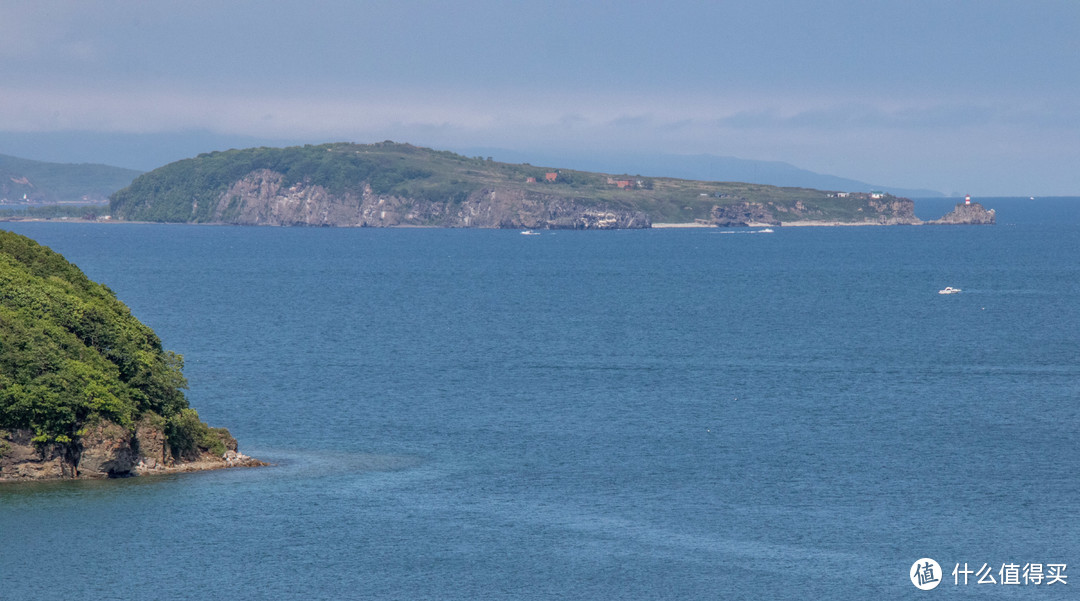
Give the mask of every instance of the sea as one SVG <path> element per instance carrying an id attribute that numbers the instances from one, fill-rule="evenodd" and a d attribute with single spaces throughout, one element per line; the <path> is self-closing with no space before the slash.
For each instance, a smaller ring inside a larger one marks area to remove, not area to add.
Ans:
<path id="1" fill-rule="evenodd" d="M 547 231 L 528 237 L 515 230 L 287 228 L 41 222 L 0 224 L 47 245 L 105 284 L 186 361 L 189 401 L 211 425 L 229 427 L 245 452 L 273 466 L 155 477 L 0 485 L 0 599 L 407 600 L 910 599 L 928 596 L 978 599 L 1073 600 L 1080 585 L 1080 198 L 979 200 L 997 211 L 997 226 L 857 227 Z M 924 219 L 939 217 L 956 201 L 918 200 L 915 211 Z"/>

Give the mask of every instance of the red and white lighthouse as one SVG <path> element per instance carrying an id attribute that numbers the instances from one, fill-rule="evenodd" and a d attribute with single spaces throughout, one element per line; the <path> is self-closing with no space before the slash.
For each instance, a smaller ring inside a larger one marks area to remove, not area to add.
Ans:
<path id="1" fill-rule="evenodd" d="M 970 205 L 971 203 L 971 199 L 970 195 L 966 195 L 965 198 L 964 204 L 966 205 Z"/>

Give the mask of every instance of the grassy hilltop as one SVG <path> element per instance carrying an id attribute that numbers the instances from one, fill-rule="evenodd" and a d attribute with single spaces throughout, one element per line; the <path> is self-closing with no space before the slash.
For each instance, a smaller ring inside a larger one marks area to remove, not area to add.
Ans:
<path id="1" fill-rule="evenodd" d="M 478 226 L 475 222 L 450 220 L 447 215 L 466 207 L 475 214 L 474 204 L 493 191 L 510 202 L 560 203 L 561 210 L 640 212 L 653 222 L 687 222 L 711 219 L 717 206 L 762 202 L 776 209 L 837 221 L 860 221 L 878 210 L 870 207 L 867 194 L 841 198 L 824 191 L 729 182 L 708 182 L 624 174 L 606 174 L 524 164 L 511 164 L 397 143 L 387 142 L 367 145 L 340 143 L 283 148 L 256 148 L 209 153 L 163 166 L 136 178 L 130 186 L 112 195 L 111 212 L 116 219 L 145 221 L 211 223 L 256 223 L 291 200 L 332 206 L 337 215 L 364 212 L 365 201 L 384 205 L 391 198 L 400 217 L 397 222 L 375 222 L 371 225 L 433 225 Z M 324 220 L 320 225 L 369 225 L 368 221 L 341 219 Z M 518 227 L 516 220 L 504 218 L 479 227 Z M 252 209 L 257 195 L 266 206 Z"/>

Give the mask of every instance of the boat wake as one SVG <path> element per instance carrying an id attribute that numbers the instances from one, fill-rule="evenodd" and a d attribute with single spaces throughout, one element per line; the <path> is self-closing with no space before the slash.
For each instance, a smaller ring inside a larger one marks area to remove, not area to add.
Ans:
<path id="1" fill-rule="evenodd" d="M 728 230 L 717 232 L 715 233 L 724 234 L 759 234 L 774 233 L 774 230 L 771 228 L 764 228 L 766 229 L 754 230 Z"/>

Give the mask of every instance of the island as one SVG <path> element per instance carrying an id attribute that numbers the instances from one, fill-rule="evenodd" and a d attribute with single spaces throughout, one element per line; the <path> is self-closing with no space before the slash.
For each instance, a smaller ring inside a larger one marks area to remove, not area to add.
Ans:
<path id="1" fill-rule="evenodd" d="M 238 452 L 236 441 L 225 428 L 210 428 L 186 402 L 182 356 L 163 349 L 160 339 L 150 328 L 139 322 L 109 288 L 88 279 L 81 271 L 58 254 L 28 238 L 0 230 L 0 482 L 34 480 L 119 477 L 265 464 Z"/>
<path id="2" fill-rule="evenodd" d="M 124 221 L 289 226 L 385 227 L 395 226 L 534 229 L 621 229 L 650 228 L 654 222 L 724 226 L 773 225 L 916 225 L 925 223 L 915 217 L 913 201 L 880 192 L 850 193 L 733 182 L 711 182 L 622 174 L 609 174 L 501 162 L 388 141 L 375 144 L 338 143 L 277 148 L 254 148 L 208 153 L 169 164 L 141 175 L 109 199 L 112 220 Z M 959 216 L 949 223 L 982 223 Z"/>

